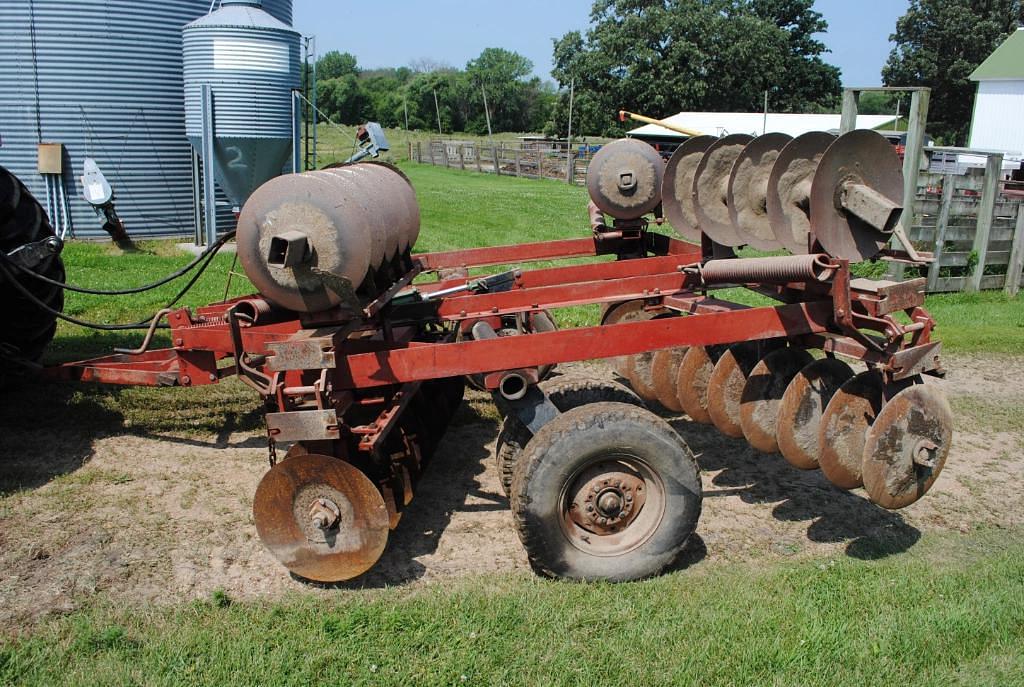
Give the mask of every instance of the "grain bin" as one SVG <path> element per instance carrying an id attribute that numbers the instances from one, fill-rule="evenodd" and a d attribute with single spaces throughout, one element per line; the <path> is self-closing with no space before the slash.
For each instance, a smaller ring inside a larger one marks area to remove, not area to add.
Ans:
<path id="1" fill-rule="evenodd" d="M 292 91 L 300 86 L 300 34 L 262 9 L 262 0 L 224 0 L 220 9 L 187 25 L 183 32 L 186 125 L 188 137 L 197 151 L 201 151 L 204 122 L 202 110 L 202 88 L 208 84 L 212 91 L 213 160 L 204 160 L 204 165 L 215 168 L 217 182 L 236 206 L 241 206 L 253 190 L 266 181 L 280 174 L 291 150 L 293 130 Z"/>
<path id="2" fill-rule="evenodd" d="M 156 3 L 133 0 L 6 0 L 0 3 L 0 110 L 0 164 L 21 178 L 37 198 L 45 199 L 47 184 L 36 168 L 39 142 L 63 143 L 64 161 L 61 177 L 66 188 L 73 230 L 78 237 L 105 237 L 102 221 L 81 197 L 80 181 L 85 157 L 94 158 L 116 191 L 118 212 L 135 238 L 192 234 L 194 225 L 190 146 L 186 136 L 183 87 L 182 26 L 209 12 L 210 0 L 162 0 Z M 265 0 L 262 9 L 286 24 L 292 21 L 292 0 Z"/>

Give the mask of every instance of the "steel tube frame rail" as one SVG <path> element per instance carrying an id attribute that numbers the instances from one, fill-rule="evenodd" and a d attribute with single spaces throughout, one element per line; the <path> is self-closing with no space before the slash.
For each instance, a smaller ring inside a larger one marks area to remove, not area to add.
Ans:
<path id="1" fill-rule="evenodd" d="M 423 342 L 414 340 L 415 327 L 406 327 L 398 337 L 394 322 L 403 322 L 403 307 L 380 303 L 365 319 L 326 329 L 331 334 L 320 338 L 337 389 L 362 389 L 449 377 L 632 354 L 677 346 L 723 344 L 770 338 L 793 338 L 898 371 L 907 366 L 894 356 L 905 347 L 938 348 L 930 342 L 930 325 L 913 328 L 914 338 L 905 345 L 903 328 L 885 315 L 898 310 L 917 313 L 921 305 L 916 283 L 882 294 L 851 288 L 845 264 L 833 283 L 813 284 L 761 285 L 756 289 L 783 302 L 777 306 L 747 307 L 709 297 L 690 267 L 702 262 L 701 248 L 655 235 L 646 236 L 651 248 L 662 254 L 653 257 L 516 272 L 513 289 L 496 293 L 450 295 L 405 318 L 463 325 L 479 320 L 579 305 L 644 299 L 652 310 L 698 315 L 531 334 L 528 345 L 516 339 Z M 118 384 L 191 386 L 215 383 L 238 372 L 233 365 L 221 365 L 236 355 L 226 312 L 242 298 L 197 309 L 194 316 L 187 308 L 173 312 L 169 318 L 174 348 L 133 356 L 118 355 L 63 365 L 48 371 L 53 377 Z M 605 247 L 592 238 L 419 255 L 414 271 L 467 270 L 476 267 L 601 255 Z M 308 339 L 310 332 L 296 314 L 284 312 L 272 323 L 242 327 L 239 338 L 245 354 L 263 357 L 273 370 L 282 345 Z M 415 287 L 423 294 L 468 282 L 468 277 L 463 276 Z M 859 332 L 864 328 L 884 334 L 880 342 Z M 365 333 L 358 341 L 349 337 L 358 330 Z M 916 318 L 931 323 L 926 312 Z M 891 299 L 891 308 L 879 305 Z"/>

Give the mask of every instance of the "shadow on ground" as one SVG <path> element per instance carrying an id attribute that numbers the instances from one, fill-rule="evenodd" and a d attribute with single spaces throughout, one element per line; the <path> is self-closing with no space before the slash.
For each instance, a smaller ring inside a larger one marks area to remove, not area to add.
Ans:
<path id="1" fill-rule="evenodd" d="M 257 447 L 265 444 L 263 437 L 250 437 L 232 442 L 231 438 L 238 433 L 263 432 L 263 415 L 259 399 L 244 387 L 232 381 L 220 385 L 191 389 L 110 387 L 99 385 L 24 380 L 0 392 L 0 429 L 6 438 L 0 452 L 0 493 L 39 487 L 56 477 L 79 469 L 93 454 L 93 445 L 97 439 L 121 435 L 130 435 L 197 447 Z"/>
<path id="2" fill-rule="evenodd" d="M 414 499 L 404 512 L 397 528 L 390 533 L 387 548 L 372 569 L 358 579 L 336 584 L 322 584 L 292 576 L 303 583 L 320 588 L 341 589 L 379 588 L 411 583 L 430 572 L 418 559 L 436 553 L 442 537 L 456 513 L 508 511 L 508 499 L 499 491 L 482 488 L 480 478 L 492 457 L 489 447 L 497 433 L 497 421 L 479 412 L 480 403 L 463 402 L 456 412 L 431 461 L 426 465 L 422 479 L 416 487 Z"/>
<path id="3" fill-rule="evenodd" d="M 670 421 L 695 453 L 704 473 L 717 472 L 705 493 L 705 497 L 736 495 L 746 503 L 775 504 L 771 514 L 778 520 L 809 522 L 806 535 L 810 541 L 818 543 L 846 543 L 846 555 L 862 559 L 876 559 L 907 550 L 920 539 L 920 531 L 907 523 L 899 513 L 878 507 L 859 494 L 838 489 L 828 481 L 820 471 L 802 471 L 792 467 L 780 454 L 763 454 L 750 447 L 745 440 L 727 437 L 710 425 L 703 425 L 684 418 Z"/>

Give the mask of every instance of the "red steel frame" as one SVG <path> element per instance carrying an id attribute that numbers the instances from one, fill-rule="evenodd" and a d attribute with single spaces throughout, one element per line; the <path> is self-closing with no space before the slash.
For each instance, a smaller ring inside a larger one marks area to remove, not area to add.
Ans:
<path id="1" fill-rule="evenodd" d="M 46 370 L 53 377 L 120 385 L 193 386 L 212 384 L 235 374 L 266 397 L 273 411 L 266 414 L 271 463 L 275 463 L 278 442 L 296 442 L 292 448 L 353 461 L 381 490 L 394 528 L 398 523 L 429 451 L 422 409 L 404 412 L 427 385 L 448 383 L 464 375 L 481 375 L 489 388 L 497 388 L 508 374 L 536 383 L 541 365 L 614 357 L 679 346 L 723 344 L 784 337 L 806 347 L 853 357 L 875 366 L 893 380 L 939 370 L 939 344 L 929 340 L 933 322 L 923 308 L 923 279 L 900 284 L 851 281 L 847 263 L 841 263 L 830 281 L 745 285 L 777 300 L 779 305 L 751 307 L 713 297 L 694 268 L 707 260 L 709 249 L 642 232 L 638 239 L 580 239 L 426 254 L 407 259 L 408 273 L 359 310 L 304 314 L 269 309 L 258 295 L 169 314 L 171 347 L 65 364 Z M 535 318 L 549 310 L 580 305 L 608 304 L 638 300 L 654 315 L 679 315 L 507 337 L 465 339 L 474 322 L 486 322 L 496 331 L 509 321 Z M 573 258 L 646 254 L 655 255 L 514 272 L 510 289 L 476 294 L 467 290 L 430 297 L 441 289 L 469 286 L 469 269 Z M 410 283 L 424 272 L 436 272 L 441 279 L 414 287 L 422 298 L 409 297 Z M 238 317 L 239 308 L 256 299 L 260 303 L 244 321 Z M 903 311 L 910 323 L 891 317 Z"/>
<path id="2" fill-rule="evenodd" d="M 510 338 L 456 341 L 444 337 L 418 342 L 414 326 L 398 337 L 387 321 L 402 310 L 377 301 L 359 321 L 330 327 L 327 346 L 333 354 L 333 388 L 357 390 L 450 377 L 633 354 L 677 346 L 722 344 L 783 337 L 866 360 L 897 376 L 936 369 L 938 345 L 930 342 L 931 319 L 920 306 L 924 299 L 918 284 L 909 282 L 880 297 L 877 289 L 852 287 L 845 264 L 831 282 L 759 286 L 758 290 L 783 301 L 777 306 L 747 307 L 713 298 L 687 267 L 703 261 L 702 248 L 671 239 L 661 239 L 661 256 L 573 265 L 517 272 L 511 289 L 495 293 L 461 293 L 438 298 L 426 318 L 437 323 L 455 325 L 565 307 L 643 299 L 651 310 L 695 314 L 700 317 L 673 317 L 531 334 L 528 343 Z M 168 317 L 173 348 L 112 356 L 66 364 L 50 370 L 52 375 L 68 379 L 125 385 L 205 385 L 239 372 L 231 362 L 236 354 L 227 313 L 242 298 L 197 309 L 194 313 L 182 307 Z M 413 272 L 467 272 L 469 268 L 596 256 L 608 251 L 601 241 L 588 238 L 415 255 Z M 268 323 L 258 322 L 240 328 L 242 350 L 274 370 L 274 346 L 308 338 L 309 331 L 296 313 L 275 313 Z M 467 283 L 469 278 L 462 276 L 416 286 L 421 295 Z M 909 313 L 913 323 L 903 326 L 888 315 L 898 309 Z M 285 384 L 298 385 L 298 371 L 286 369 Z M 866 329 L 883 337 L 864 335 Z"/>

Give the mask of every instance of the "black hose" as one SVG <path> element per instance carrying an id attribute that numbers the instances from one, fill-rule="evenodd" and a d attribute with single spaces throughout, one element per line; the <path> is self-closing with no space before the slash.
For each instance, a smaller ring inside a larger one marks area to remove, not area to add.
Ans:
<path id="1" fill-rule="evenodd" d="M 55 317 L 70 323 L 80 326 L 101 331 L 119 331 L 149 329 L 156 314 L 142 321 L 136 323 L 111 325 L 89 322 L 72 317 L 52 308 L 29 291 L 10 274 L 5 265 L 0 264 L 0 273 L 8 279 L 18 292 L 42 310 Z M 207 270 L 216 254 L 216 250 L 208 250 L 202 255 L 205 261 L 182 289 L 178 293 L 163 309 L 168 309 L 178 302 L 194 285 L 202 274 Z M 166 324 L 157 327 L 163 329 L 169 328 Z M 218 245 L 214 244 L 211 249 Z"/>
<path id="2" fill-rule="evenodd" d="M 218 252 L 225 244 L 235 236 L 236 231 L 229 231 L 189 263 L 173 273 L 155 282 L 141 286 L 120 290 L 97 290 L 51 279 L 17 263 L 11 260 L 1 251 L 0 255 L 8 265 L 14 266 L 17 270 L 47 284 L 59 287 L 66 290 L 91 295 L 107 296 L 128 295 L 145 292 L 162 286 L 183 276 L 200 264 L 208 255 Z"/>

